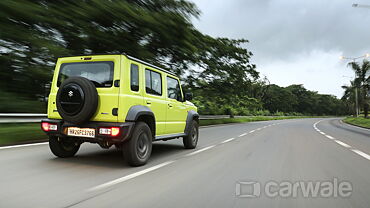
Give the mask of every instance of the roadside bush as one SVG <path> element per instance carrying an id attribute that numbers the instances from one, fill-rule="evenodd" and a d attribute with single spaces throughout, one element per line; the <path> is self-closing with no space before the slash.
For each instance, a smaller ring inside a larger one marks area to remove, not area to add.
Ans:
<path id="1" fill-rule="evenodd" d="M 285 116 L 288 114 L 286 113 L 277 111 L 277 112 L 274 113 L 273 116 Z"/>
<path id="2" fill-rule="evenodd" d="M 255 110 L 257 111 L 253 111 L 253 115 L 256 116 L 269 116 L 272 114 L 267 110 Z"/>

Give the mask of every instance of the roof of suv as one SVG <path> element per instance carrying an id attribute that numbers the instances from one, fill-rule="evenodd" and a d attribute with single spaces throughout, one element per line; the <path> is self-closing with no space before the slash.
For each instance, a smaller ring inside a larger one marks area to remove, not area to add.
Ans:
<path id="1" fill-rule="evenodd" d="M 110 54 L 106 53 L 108 54 L 88 54 L 72 56 L 59 57 L 62 58 L 72 57 L 83 56 L 88 56 L 105 55 L 123 55 L 127 57 L 129 59 L 146 65 L 159 70 L 172 75 L 177 77 L 178 76 L 174 73 L 157 66 L 154 65 L 142 60 L 135 57 L 129 55 L 125 53 L 119 54 Z"/>

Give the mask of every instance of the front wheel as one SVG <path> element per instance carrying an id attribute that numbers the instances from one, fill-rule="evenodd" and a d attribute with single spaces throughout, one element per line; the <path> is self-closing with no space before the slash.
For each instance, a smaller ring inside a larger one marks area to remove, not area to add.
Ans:
<path id="1" fill-rule="evenodd" d="M 183 143 L 185 148 L 188 149 L 194 149 L 197 145 L 199 134 L 199 125 L 197 121 L 193 120 L 191 124 L 190 129 L 186 136 L 183 137 Z"/>
<path id="2" fill-rule="evenodd" d="M 50 136 L 49 139 L 49 146 L 51 151 L 55 156 L 63 158 L 71 157 L 75 155 L 79 149 L 80 147 L 80 143 L 76 143 L 73 139 L 66 137 L 62 137 Z"/>
<path id="3" fill-rule="evenodd" d="M 151 154 L 152 150 L 152 133 L 149 127 L 146 123 L 142 122 L 138 122 L 137 124 L 136 122 L 134 129 L 132 133 L 132 137 L 122 145 L 122 148 L 123 154 L 128 164 L 132 166 L 140 166 L 146 164 Z"/>

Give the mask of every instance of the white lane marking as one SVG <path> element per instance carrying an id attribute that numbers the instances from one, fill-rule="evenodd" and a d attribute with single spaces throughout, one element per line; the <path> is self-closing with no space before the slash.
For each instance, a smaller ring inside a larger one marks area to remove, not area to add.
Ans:
<path id="1" fill-rule="evenodd" d="M 366 159 L 370 160 L 370 155 L 361 151 L 356 149 L 351 149 L 353 148 L 349 145 L 339 140 L 338 140 L 333 137 L 329 135 L 325 134 L 326 137 L 333 140 L 334 141 L 340 145 L 349 149 L 355 153 L 365 158 Z M 317 128 L 317 124 L 321 122 L 322 121 L 324 120 L 321 120 L 313 124 L 314 129 L 320 133 L 324 133 L 322 131 Z M 359 126 L 358 128 L 360 128 Z"/>
<path id="2" fill-rule="evenodd" d="M 0 150 L 5 149 L 18 148 L 23 147 L 34 146 L 45 145 L 49 143 L 47 142 L 44 142 L 40 143 L 36 143 L 28 144 L 18 145 L 8 146 L 0 147 Z"/>
<path id="3" fill-rule="evenodd" d="M 323 132 L 322 131 L 318 132 L 323 135 L 327 135 Z"/>
<path id="4" fill-rule="evenodd" d="M 351 148 L 351 146 L 343 142 L 338 140 L 334 140 L 334 141 L 342 146 L 346 147 L 347 148 Z"/>
<path id="5" fill-rule="evenodd" d="M 206 147 L 196 151 L 190 153 L 185 156 L 191 156 L 199 153 L 207 150 L 212 148 L 216 146 L 217 145 L 213 145 Z"/>
<path id="6" fill-rule="evenodd" d="M 361 151 L 356 149 L 352 149 L 352 151 L 361 156 L 369 160 L 370 160 L 370 155 L 367 154 Z"/>
<path id="7" fill-rule="evenodd" d="M 135 173 L 130 174 L 126 176 L 113 180 L 100 185 L 96 186 L 87 190 L 90 192 L 92 191 L 96 191 L 115 185 L 126 181 L 144 174 L 155 170 L 175 162 L 176 161 L 168 161 L 146 169 L 140 171 Z"/>
<path id="8" fill-rule="evenodd" d="M 220 143 L 223 143 L 221 144 L 229 142 L 234 140 L 236 138 L 231 138 L 226 140 Z"/>
<path id="9" fill-rule="evenodd" d="M 325 119 L 321 120 L 320 120 L 313 124 L 313 127 L 317 129 L 318 129 L 317 126 L 317 124 L 324 120 Z"/>
<path id="10" fill-rule="evenodd" d="M 334 140 L 335 138 L 329 135 L 324 135 L 328 138 Z"/>
<path id="11" fill-rule="evenodd" d="M 110 181 L 100 185 L 94 187 L 87 190 L 87 191 L 91 192 L 92 191 L 96 191 L 121 183 L 139 176 L 144 174 L 155 170 L 175 162 L 175 160 L 171 161 L 165 162 L 155 166 L 145 169 L 135 173 L 130 174 L 126 176 Z M 190 153 L 189 153 L 184 156 L 191 156 L 202 152 L 210 149 L 216 146 L 217 145 L 213 145 L 206 147 Z M 226 143 L 235 140 L 235 138 L 231 138 L 226 140 L 220 143 Z M 247 135 L 248 133 L 244 133 L 239 136 L 240 137 Z M 249 132 L 249 133 L 253 133 L 255 130 L 253 130 Z M 265 126 L 264 128 L 266 128 L 269 126 Z M 260 128 L 258 130 L 261 130 L 262 128 Z"/>

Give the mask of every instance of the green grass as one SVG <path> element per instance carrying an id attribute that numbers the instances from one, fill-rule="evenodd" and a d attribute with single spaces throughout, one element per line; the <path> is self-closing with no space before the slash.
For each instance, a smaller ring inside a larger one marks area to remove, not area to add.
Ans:
<path id="1" fill-rule="evenodd" d="M 0 146 L 6 145 L 13 144 L 25 143 L 31 141 L 43 140 L 47 139 L 47 137 L 43 131 L 42 131 L 39 123 L 18 123 L 16 124 L 0 124 Z"/>
<path id="2" fill-rule="evenodd" d="M 290 119 L 309 118 L 313 118 L 312 117 L 306 116 L 279 116 L 275 117 L 263 116 L 255 116 L 251 117 L 233 118 L 216 119 L 212 119 L 200 120 L 200 126 L 214 125 L 218 124 L 235 123 L 241 123 L 257 121 L 279 120 Z"/>
<path id="3" fill-rule="evenodd" d="M 370 128 L 370 120 L 369 118 L 359 117 L 358 118 L 352 117 L 348 117 L 343 120 L 343 121 L 349 124 L 350 124 L 363 127 L 368 128 Z"/>

